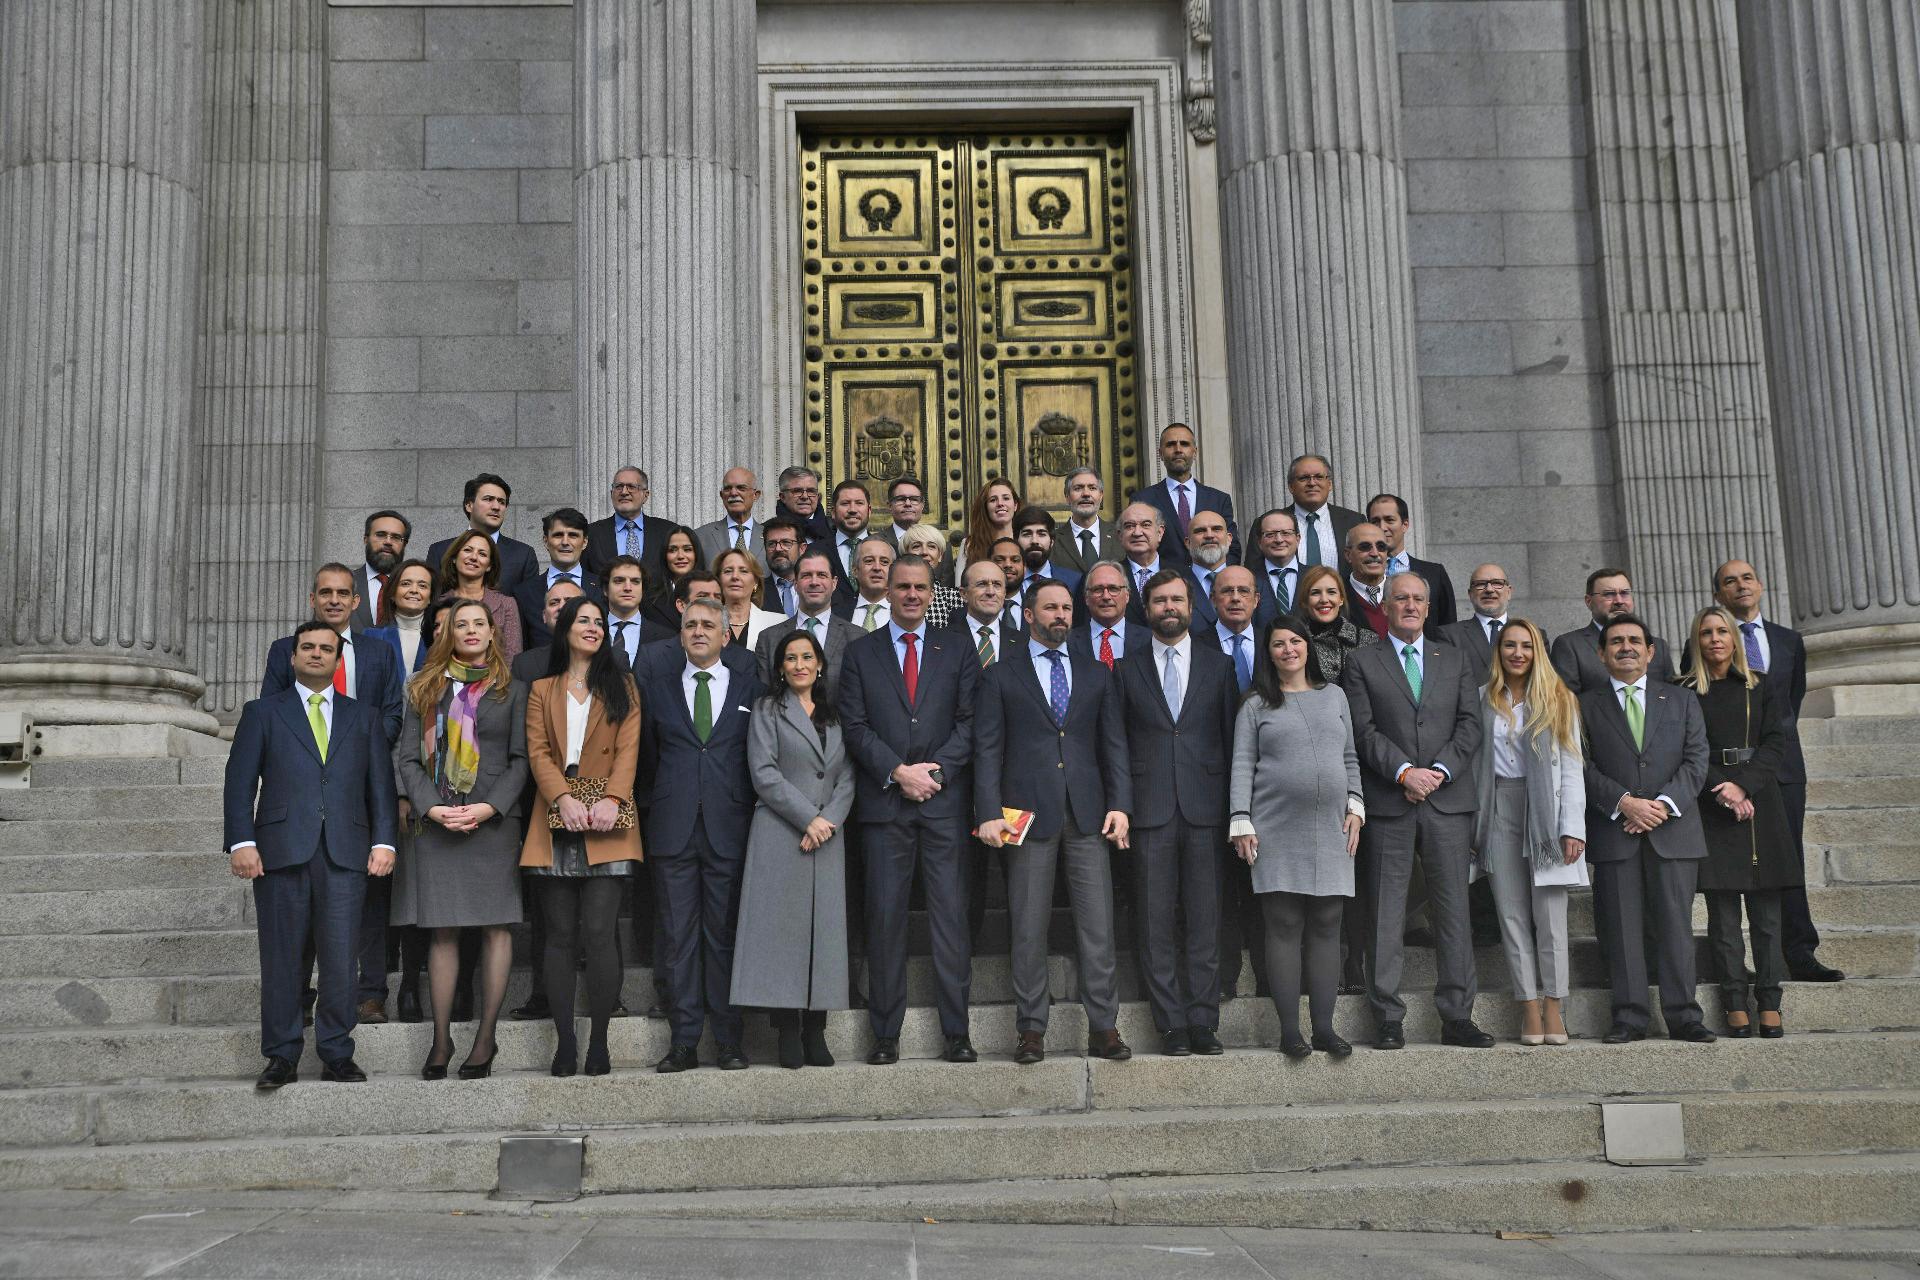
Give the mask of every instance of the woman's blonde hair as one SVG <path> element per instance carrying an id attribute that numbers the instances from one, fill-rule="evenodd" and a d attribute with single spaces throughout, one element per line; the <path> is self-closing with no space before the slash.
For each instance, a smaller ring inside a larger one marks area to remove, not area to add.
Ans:
<path id="1" fill-rule="evenodd" d="M 1711 616 L 1717 616 L 1724 622 L 1733 640 L 1729 674 L 1737 673 L 1748 689 L 1758 684 L 1758 678 L 1751 670 L 1747 660 L 1738 622 L 1723 605 L 1711 604 L 1701 609 L 1694 617 L 1690 625 L 1685 648 L 1684 672 L 1676 683 L 1692 688 L 1696 693 L 1705 694 L 1713 683 L 1699 646 L 1699 632 L 1704 622 Z"/>
<path id="2" fill-rule="evenodd" d="M 1295 593 L 1295 602 L 1303 616 L 1311 618 L 1306 602 L 1313 587 L 1322 579 L 1330 579 L 1338 589 L 1340 597 L 1339 607 L 1343 615 L 1349 603 L 1348 596 L 1340 574 L 1330 567 L 1323 565 L 1313 565 L 1301 573 Z"/>
<path id="3" fill-rule="evenodd" d="M 764 574 L 756 558 L 748 552 L 739 548 L 727 548 L 713 558 L 711 570 L 716 579 L 720 579 L 722 568 L 730 558 L 738 557 L 745 563 L 753 583 L 749 598 L 751 604 L 757 608 L 762 606 L 764 591 Z"/>
<path id="4" fill-rule="evenodd" d="M 1505 675 L 1499 656 L 1500 644 L 1518 629 L 1524 631 L 1532 642 L 1533 656 L 1522 697 L 1530 712 L 1523 734 L 1536 749 L 1547 734 L 1564 749 L 1579 755 L 1581 747 L 1581 727 L 1578 700 L 1549 661 L 1547 639 L 1537 626 L 1524 618 L 1512 617 L 1501 632 L 1501 640 L 1495 644 L 1485 687 L 1490 707 L 1511 726 L 1515 725 L 1514 705 L 1508 691 Z"/>
<path id="5" fill-rule="evenodd" d="M 920 521 L 907 528 L 899 537 L 899 551 L 903 553 L 908 551 L 909 544 L 924 542 L 933 542 L 939 549 L 933 559 L 937 562 L 940 556 L 945 552 L 947 545 L 946 537 L 936 525 L 926 521 Z"/>
<path id="6" fill-rule="evenodd" d="M 471 608 L 482 610 L 489 622 L 490 634 L 485 663 L 488 670 L 488 696 L 503 700 L 511 696 L 511 669 L 501 646 L 499 626 L 484 602 L 457 597 L 447 607 L 446 616 L 436 628 L 432 644 L 418 671 L 407 682 L 406 695 L 424 724 L 437 716 L 439 702 L 447 686 L 447 666 L 453 659 L 454 621 L 460 611 Z"/>

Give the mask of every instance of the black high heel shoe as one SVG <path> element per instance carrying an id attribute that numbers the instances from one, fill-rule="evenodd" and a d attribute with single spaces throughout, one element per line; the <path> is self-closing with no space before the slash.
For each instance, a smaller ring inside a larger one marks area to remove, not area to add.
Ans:
<path id="1" fill-rule="evenodd" d="M 609 1048 L 603 1043 L 598 1045 L 590 1044 L 584 1060 L 583 1073 L 588 1076 L 606 1076 L 611 1070 Z"/>
<path id="2" fill-rule="evenodd" d="M 1753 1035 L 1752 1017 L 1744 1011 L 1735 1010 L 1727 1013 L 1725 1035 L 1729 1038 L 1749 1038 Z M 1737 1015 L 1743 1019 L 1739 1024 L 1733 1023 L 1732 1018 Z"/>
<path id="3" fill-rule="evenodd" d="M 824 1033 L 826 1021 L 825 1011 L 807 1011 L 802 1014 L 802 1043 L 806 1066 L 829 1067 L 835 1065 L 835 1060 L 826 1043 Z"/>
<path id="4" fill-rule="evenodd" d="M 1310 1041 L 1312 1049 L 1323 1052 L 1336 1059 L 1349 1057 L 1353 1053 L 1352 1045 L 1339 1035 L 1329 1032 L 1324 1034 L 1318 1033 L 1313 1034 Z"/>
<path id="5" fill-rule="evenodd" d="M 578 1073 L 577 1049 L 572 1047 L 564 1047 L 557 1050 L 552 1060 L 549 1073 L 554 1077 L 561 1078 L 571 1077 Z"/>
<path id="6" fill-rule="evenodd" d="M 475 1062 L 471 1053 L 458 1069 L 458 1077 L 463 1080 L 485 1079 L 489 1077 L 494 1060 L 497 1055 L 497 1042 L 485 1062 Z"/>
<path id="7" fill-rule="evenodd" d="M 1312 1050 L 1308 1043 L 1296 1034 L 1283 1037 L 1278 1050 L 1290 1059 L 1301 1060 L 1311 1056 Z"/>
<path id="8" fill-rule="evenodd" d="M 1770 1023 L 1762 1021 L 1759 1026 L 1758 1031 L 1760 1038 L 1775 1039 L 1784 1038 L 1784 1026 L 1783 1021 L 1777 1021 Z M 1777 1020 L 1780 1016 L 1778 1010 L 1761 1010 L 1762 1017 L 1767 1012 L 1775 1013 Z"/>
<path id="9" fill-rule="evenodd" d="M 450 1040 L 445 1048 L 445 1055 L 436 1063 L 433 1059 L 440 1054 L 440 1046 L 436 1044 L 430 1050 L 429 1058 L 423 1066 L 420 1075 L 423 1080 L 443 1080 L 447 1077 L 448 1062 L 451 1058 L 452 1046 Z"/>

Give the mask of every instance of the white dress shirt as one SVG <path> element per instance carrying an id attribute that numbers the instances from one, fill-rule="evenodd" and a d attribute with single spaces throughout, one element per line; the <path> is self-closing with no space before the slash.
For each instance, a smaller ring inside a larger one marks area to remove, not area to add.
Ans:
<path id="1" fill-rule="evenodd" d="M 1126 650 L 1127 618 L 1123 615 L 1110 625 L 1096 620 L 1089 620 L 1089 632 L 1091 651 L 1095 658 L 1099 657 L 1102 640 L 1110 634 L 1110 648 L 1113 657 L 1116 661 L 1125 656 Z"/>
<path id="2" fill-rule="evenodd" d="M 1763 616 L 1757 612 L 1751 621 L 1755 628 L 1752 633 L 1763 662 L 1763 670 L 1770 670 L 1772 666 L 1771 647 Z M 1746 635 L 1744 628 L 1747 624 L 1736 621 L 1741 629 L 1737 637 L 1744 654 Z"/>
<path id="3" fill-rule="evenodd" d="M 984 622 L 968 613 L 965 618 L 970 642 L 977 652 L 984 639 L 993 661 L 1001 660 L 1000 623 L 1001 619 L 997 616 Z"/>
<path id="4" fill-rule="evenodd" d="M 1182 492 L 1186 494 L 1190 516 L 1199 513 L 1197 486 L 1192 480 L 1177 481 L 1169 477 L 1163 481 L 1168 497 L 1171 509 L 1175 514 L 1176 521 Z"/>
<path id="5" fill-rule="evenodd" d="M 908 647 L 902 640 L 903 635 L 912 634 L 915 638 L 916 662 L 920 668 L 924 669 L 926 662 L 926 624 L 924 618 L 918 626 L 909 631 L 889 621 L 887 625 L 892 637 L 896 658 L 904 674 L 906 653 Z"/>
<path id="6" fill-rule="evenodd" d="M 357 658 L 350 628 L 339 631 L 341 646 L 341 658 L 345 671 L 344 681 L 346 696 L 357 698 Z M 329 718 L 331 705 L 329 701 Z"/>
<path id="7" fill-rule="evenodd" d="M 1291 509 L 1300 538 L 1295 558 L 1300 564 L 1317 563 L 1338 569 L 1341 563 L 1340 539 L 1331 514 L 1326 506 L 1311 512 L 1297 503 Z M 1317 561 L 1308 561 L 1310 516 L 1316 522 L 1321 555 Z"/>
<path id="8" fill-rule="evenodd" d="M 711 666 L 703 670 L 712 677 L 708 683 L 714 724 L 718 723 L 726 698 L 730 681 L 730 674 L 724 662 L 717 659 Z M 698 684 L 694 676 L 702 670 L 690 661 L 683 666 L 682 683 L 686 706 L 690 721 L 695 719 L 695 701 Z"/>
<path id="9" fill-rule="evenodd" d="M 609 638 L 621 647 L 627 658 L 629 667 L 632 666 L 637 654 L 642 626 L 642 619 L 640 613 L 636 611 L 631 617 L 623 618 L 608 613 L 607 625 Z"/>
<path id="10" fill-rule="evenodd" d="M 1381 607 L 1387 578 L 1383 577 L 1379 583 L 1368 586 L 1349 573 L 1348 580 L 1352 592 L 1376 607 Z"/>
<path id="11" fill-rule="evenodd" d="M 577 766 L 580 762 L 593 700 L 591 695 L 583 702 L 575 699 L 570 689 L 565 694 L 567 721 L 567 750 L 563 767 Z"/>
<path id="12" fill-rule="evenodd" d="M 380 573 L 372 564 L 364 564 L 362 574 L 364 585 L 361 593 L 366 601 L 368 616 L 377 620 L 379 616 L 379 608 L 384 588 L 380 580 Z"/>
<path id="13" fill-rule="evenodd" d="M 1178 673 L 1182 695 L 1182 705 L 1191 691 L 1191 631 L 1169 646 L 1156 635 L 1153 640 L 1151 648 L 1155 680 L 1164 686 L 1164 680 L 1168 653 L 1174 654 L 1174 669 Z M 1173 713 L 1177 718 L 1180 708 L 1172 708 Z"/>
<path id="14" fill-rule="evenodd" d="M 890 622 L 890 598 L 884 597 L 878 601 L 868 601 L 863 598 L 857 599 L 853 611 L 853 623 L 862 630 L 876 630 Z M 867 622 L 876 620 L 871 627 Z"/>
<path id="15" fill-rule="evenodd" d="M 1520 748 L 1520 742 L 1525 730 L 1527 718 L 1527 705 L 1522 701 L 1512 705 L 1513 720 L 1510 725 L 1507 717 L 1497 713 L 1493 714 L 1492 759 L 1496 779 L 1523 779 L 1526 775 Z"/>
<path id="16" fill-rule="evenodd" d="M 1490 645 L 1496 642 L 1495 627 L 1503 630 L 1507 623 L 1507 615 L 1503 614 L 1495 617 L 1488 617 L 1475 613 L 1474 618 L 1481 628 Z"/>

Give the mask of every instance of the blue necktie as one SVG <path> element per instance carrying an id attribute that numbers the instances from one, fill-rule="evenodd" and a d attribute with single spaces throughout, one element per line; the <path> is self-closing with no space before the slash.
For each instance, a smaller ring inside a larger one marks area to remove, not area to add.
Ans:
<path id="1" fill-rule="evenodd" d="M 1050 690 L 1052 711 L 1058 727 L 1063 727 L 1067 716 L 1069 696 L 1069 689 L 1067 677 L 1063 662 L 1063 655 L 1058 649 L 1047 651 L 1047 656 L 1051 662 Z"/>
<path id="2" fill-rule="evenodd" d="M 1757 674 L 1765 674 L 1766 664 L 1760 650 L 1757 633 L 1760 624 L 1756 622 L 1747 622 L 1739 624 L 1743 635 L 1745 654 L 1750 670 Z"/>
<path id="3" fill-rule="evenodd" d="M 1250 654 L 1246 646 L 1247 637 L 1243 632 L 1233 635 L 1234 651 L 1233 655 L 1238 685 L 1241 692 L 1245 693 L 1251 685 L 1252 669 Z"/>

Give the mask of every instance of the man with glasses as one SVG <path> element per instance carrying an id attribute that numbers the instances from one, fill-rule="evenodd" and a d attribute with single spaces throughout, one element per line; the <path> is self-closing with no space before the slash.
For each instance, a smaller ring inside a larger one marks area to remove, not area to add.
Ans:
<path id="1" fill-rule="evenodd" d="M 778 475 L 778 493 L 774 511 L 775 516 L 793 520 L 800 527 L 802 545 L 810 544 L 831 533 L 831 523 L 821 504 L 821 477 L 810 468 L 796 465 L 785 468 Z"/>
<path id="2" fill-rule="evenodd" d="M 647 472 L 635 466 L 623 466 L 614 473 L 609 492 L 614 514 L 588 525 L 586 550 L 582 560 L 589 573 L 604 580 L 613 561 L 623 555 L 637 559 L 649 572 L 664 577 L 662 556 L 667 538 L 674 526 L 670 520 L 643 512 L 651 493 Z"/>
<path id="3" fill-rule="evenodd" d="M 1607 673 L 1601 657 L 1601 638 L 1606 624 L 1611 618 L 1636 614 L 1633 587 L 1626 569 L 1605 567 L 1594 570 L 1587 578 L 1585 601 L 1592 619 L 1591 624 L 1556 636 L 1550 648 L 1551 662 L 1576 696 L 1591 688 L 1607 688 Z M 1670 683 L 1675 679 L 1668 644 L 1659 637 L 1651 637 L 1652 653 L 1645 671 L 1650 678 Z"/>
<path id="4" fill-rule="evenodd" d="M 1454 645 L 1467 657 L 1471 669 L 1484 675 L 1490 669 L 1495 646 L 1508 620 L 1508 611 L 1513 592 L 1510 580 L 1500 565 L 1488 563 L 1475 567 L 1469 581 L 1469 596 L 1473 609 L 1472 615 L 1441 629 L 1439 638 Z"/>
<path id="5" fill-rule="evenodd" d="M 1341 567 L 1341 550 L 1351 529 L 1365 518 L 1360 513 L 1331 503 L 1333 480 L 1330 462 L 1321 454 L 1302 454 L 1289 465 L 1287 483 L 1295 504 L 1290 509 L 1295 518 L 1300 540 L 1298 554 L 1303 567 L 1320 564 L 1336 568 Z"/>
<path id="6" fill-rule="evenodd" d="M 887 499 L 891 521 L 874 534 L 890 543 L 898 551 L 908 530 L 917 524 L 927 522 L 927 502 L 924 486 L 915 476 L 903 475 L 892 480 L 887 487 Z M 953 568 L 950 550 L 944 550 L 939 562 L 933 566 L 934 580 L 937 585 L 951 586 L 953 582 Z"/>
<path id="7" fill-rule="evenodd" d="M 767 575 L 764 581 L 762 607 L 782 613 L 789 619 L 795 617 L 800 605 L 795 579 L 802 544 L 800 526 L 789 517 L 777 516 L 765 523 L 763 531 L 767 562 Z"/>
<path id="8" fill-rule="evenodd" d="M 1384 532 L 1376 525 L 1364 522 L 1352 526 L 1348 533 L 1345 546 L 1348 575 L 1349 615 L 1354 624 L 1370 629 L 1384 640 L 1389 630 L 1386 604 L 1387 562 L 1393 549 Z"/>
<path id="9" fill-rule="evenodd" d="M 761 495 L 756 476 L 746 467 L 733 467 L 723 474 L 719 495 L 725 512 L 724 517 L 703 524 L 695 532 L 695 542 L 700 554 L 701 567 L 710 567 L 721 552 L 736 548 L 747 551 L 764 568 L 766 561 L 763 528 L 754 515 L 754 509 Z"/>
<path id="10" fill-rule="evenodd" d="M 1094 563 L 1084 580 L 1083 594 L 1088 616 L 1085 622 L 1076 624 L 1068 639 L 1070 652 L 1096 658 L 1111 669 L 1118 660 L 1149 648 L 1151 635 L 1147 626 L 1128 618 L 1128 605 L 1133 593 L 1128 584 L 1126 567 L 1112 559 Z"/>
<path id="11" fill-rule="evenodd" d="M 1259 588 L 1262 610 L 1270 616 L 1295 612 L 1299 601 L 1300 574 L 1307 566 L 1298 557 L 1298 526 L 1291 509 L 1280 508 L 1268 511 L 1258 518 L 1254 527 L 1254 544 L 1247 563 L 1255 575 Z"/>

